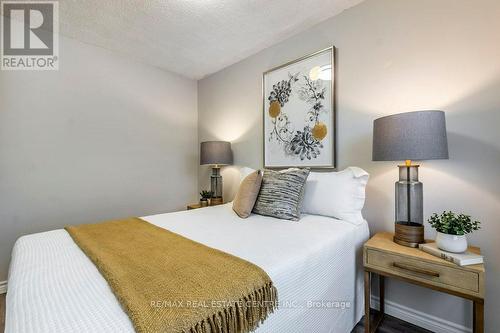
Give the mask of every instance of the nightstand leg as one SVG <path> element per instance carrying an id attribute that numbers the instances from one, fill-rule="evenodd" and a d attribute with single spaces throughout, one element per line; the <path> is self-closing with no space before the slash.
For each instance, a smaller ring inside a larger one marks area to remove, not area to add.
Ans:
<path id="1" fill-rule="evenodd" d="M 370 272 L 366 271 L 365 270 L 364 277 L 364 286 L 365 306 L 365 333 L 370 333 L 370 303 L 371 289 Z"/>
<path id="2" fill-rule="evenodd" d="M 379 276 L 379 304 L 380 315 L 383 316 L 385 312 L 385 281 L 384 276 L 380 275 Z"/>
<path id="3" fill-rule="evenodd" d="M 474 301 L 473 304 L 473 332 L 476 333 L 483 333 L 484 331 L 484 303 L 482 302 Z"/>

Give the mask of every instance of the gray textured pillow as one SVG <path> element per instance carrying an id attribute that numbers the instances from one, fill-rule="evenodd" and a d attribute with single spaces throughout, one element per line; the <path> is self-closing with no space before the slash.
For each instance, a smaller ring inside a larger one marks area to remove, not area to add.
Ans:
<path id="1" fill-rule="evenodd" d="M 300 208 L 302 199 L 303 189 L 309 173 L 309 169 L 289 169 L 280 172 L 271 170 L 265 170 L 262 181 L 260 191 L 253 209 L 253 213 L 284 219 L 297 221 L 300 217 Z"/>

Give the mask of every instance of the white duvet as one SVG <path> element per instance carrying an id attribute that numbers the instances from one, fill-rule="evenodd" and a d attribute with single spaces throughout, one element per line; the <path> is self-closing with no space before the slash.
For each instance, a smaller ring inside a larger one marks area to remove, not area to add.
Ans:
<path id="1" fill-rule="evenodd" d="M 257 329 L 256 333 L 350 332 L 362 315 L 363 301 L 361 246 L 369 237 L 367 222 L 358 225 L 322 216 L 303 215 L 299 223 L 256 215 L 244 220 L 233 214 L 231 204 L 208 208 L 143 217 L 144 220 L 199 242 L 245 259 L 259 266 L 268 273 L 278 290 L 280 308 Z M 131 322 L 121 307 L 104 279 L 93 264 L 72 240 L 64 229 L 20 237 L 13 249 L 8 285 L 6 323 L 6 333 L 42 333 L 97 332 L 130 333 L 135 332 Z"/>

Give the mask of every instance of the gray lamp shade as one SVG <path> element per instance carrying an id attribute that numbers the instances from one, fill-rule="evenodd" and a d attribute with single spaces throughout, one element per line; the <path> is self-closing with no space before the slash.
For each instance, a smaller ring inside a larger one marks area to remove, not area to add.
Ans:
<path id="1" fill-rule="evenodd" d="M 373 138 L 373 150 L 372 157 L 373 161 L 392 161 L 415 160 L 448 159 L 448 149 L 446 129 L 445 114 L 443 111 L 417 111 L 413 112 L 402 113 L 379 118 L 374 121 Z"/>
<path id="2" fill-rule="evenodd" d="M 205 142 L 202 142 L 200 148 L 200 165 L 210 164 L 211 165 L 231 165 L 233 162 L 233 156 L 231 148 L 231 143 L 223 141 L 209 141 Z"/>

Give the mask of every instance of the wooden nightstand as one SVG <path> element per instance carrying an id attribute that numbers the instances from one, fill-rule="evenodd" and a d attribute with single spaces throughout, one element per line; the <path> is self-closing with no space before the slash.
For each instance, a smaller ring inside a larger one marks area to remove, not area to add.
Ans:
<path id="1" fill-rule="evenodd" d="M 196 203 L 187 205 L 187 210 L 189 210 L 201 208 L 207 207 L 220 205 L 224 203 L 222 201 L 220 202 L 213 202 L 208 206 L 201 206 L 201 204 L 200 203 Z"/>
<path id="2" fill-rule="evenodd" d="M 459 266 L 414 248 L 406 247 L 393 243 L 393 233 L 378 233 L 365 243 L 364 247 L 365 293 L 365 333 L 375 332 L 383 317 L 384 311 L 384 278 L 389 277 L 468 299 L 473 301 L 473 332 L 480 333 L 484 331 L 484 319 L 485 269 L 483 264 L 466 266 Z M 374 324 L 370 327 L 370 314 L 371 274 L 377 274 L 379 278 L 380 298 L 380 314 Z M 469 247 L 469 251 L 479 253 L 479 248 Z"/>

